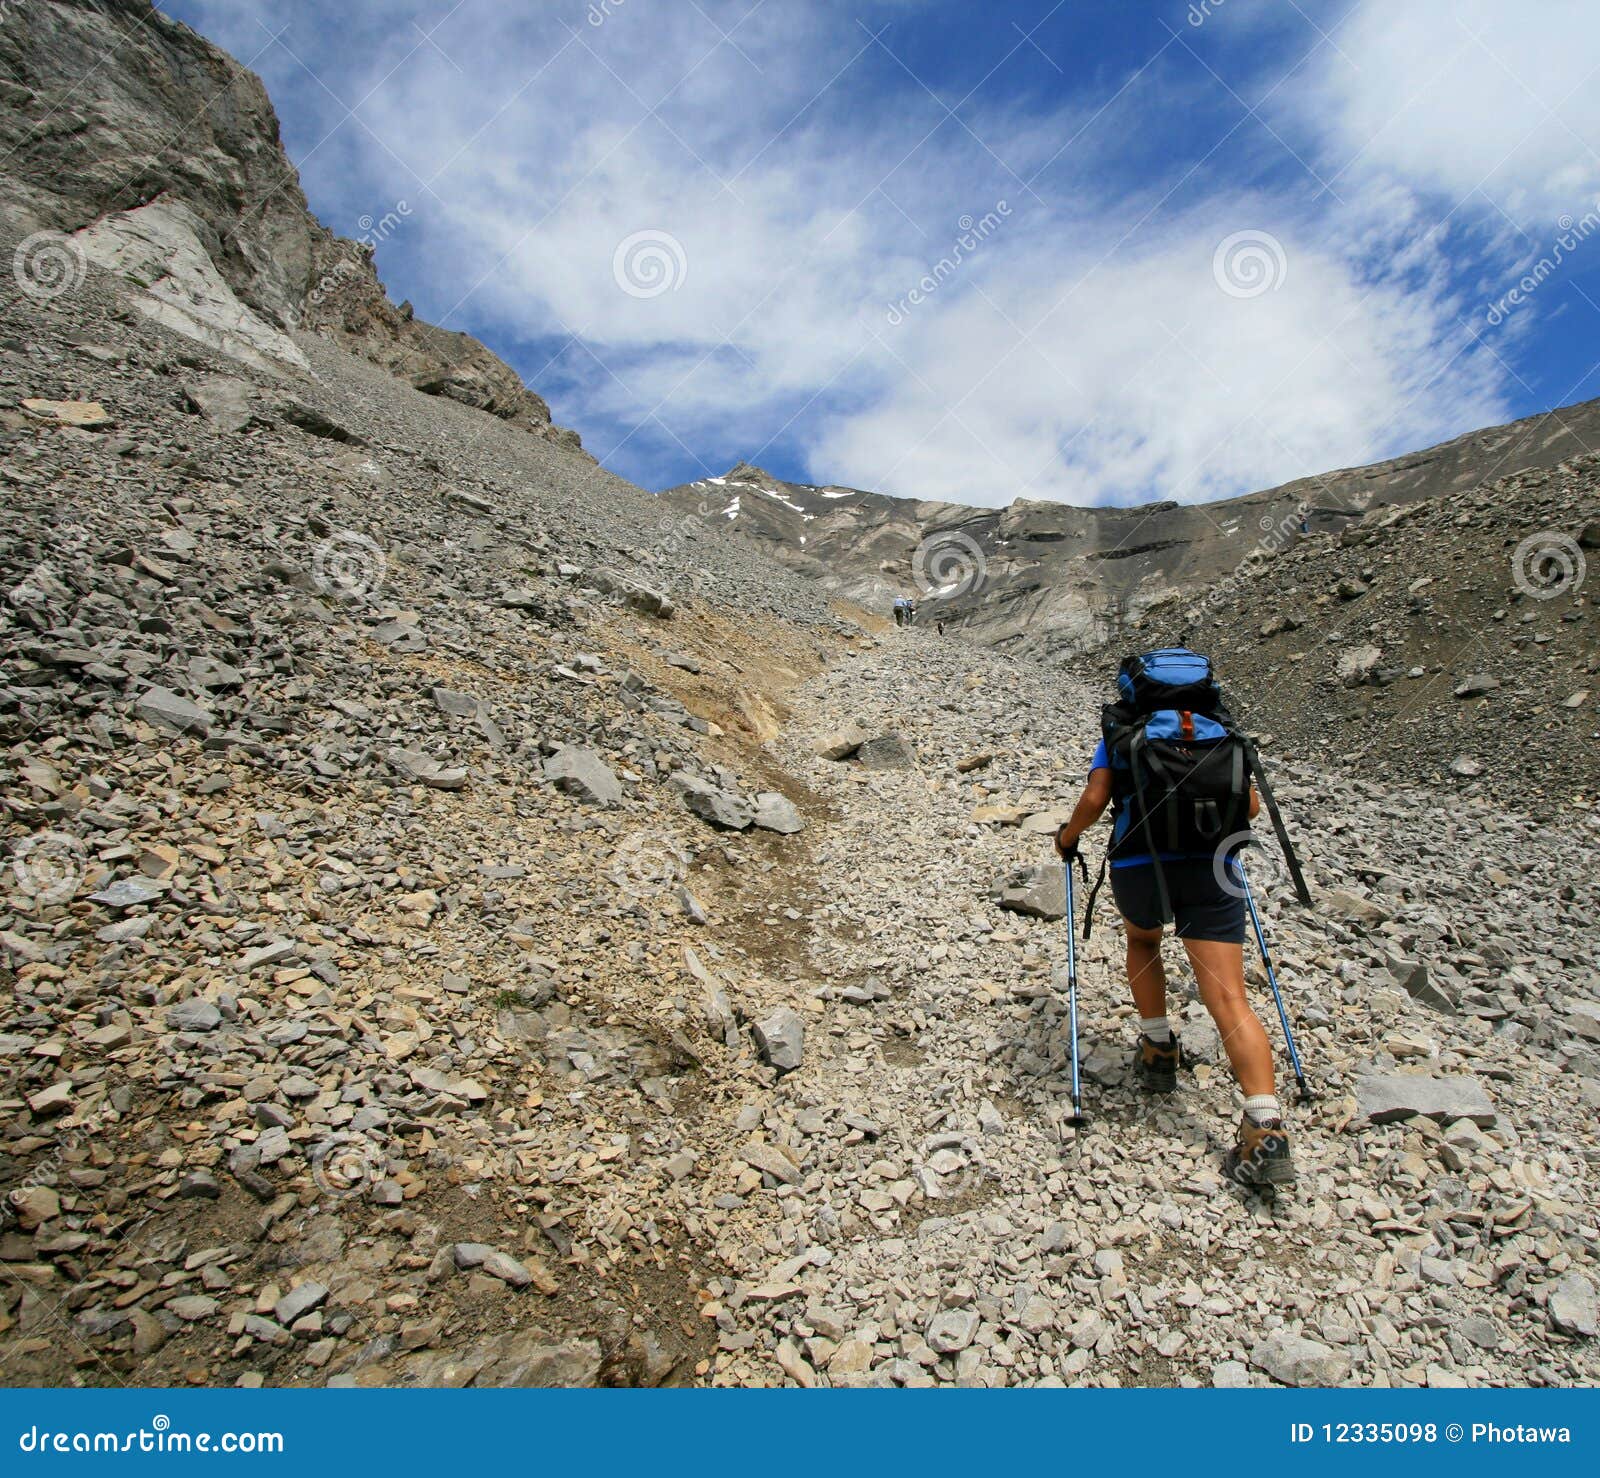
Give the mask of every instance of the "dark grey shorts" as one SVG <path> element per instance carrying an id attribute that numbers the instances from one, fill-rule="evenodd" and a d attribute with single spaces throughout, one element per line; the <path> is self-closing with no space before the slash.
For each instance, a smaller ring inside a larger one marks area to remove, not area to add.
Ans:
<path id="1" fill-rule="evenodd" d="M 1224 888 L 1217 879 L 1212 860 L 1167 862 L 1163 866 L 1175 920 L 1174 933 L 1178 938 L 1243 944 L 1247 916 L 1243 896 Z M 1159 894 L 1153 864 L 1110 868 L 1109 877 L 1113 899 L 1123 917 L 1139 928 L 1150 929 L 1162 926 Z"/>

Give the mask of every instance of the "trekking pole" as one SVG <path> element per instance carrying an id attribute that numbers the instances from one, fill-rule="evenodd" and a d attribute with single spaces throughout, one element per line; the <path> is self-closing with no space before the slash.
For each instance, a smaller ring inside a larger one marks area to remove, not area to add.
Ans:
<path id="1" fill-rule="evenodd" d="M 1077 980 L 1075 938 L 1075 899 L 1070 857 L 1063 861 L 1067 923 L 1069 1006 L 1069 1022 L 1071 1053 L 1071 1088 L 1073 1111 L 1070 1122 L 1080 1127 L 1085 1122 L 1081 1106 L 1081 1090 L 1077 998 Z"/>
<path id="2" fill-rule="evenodd" d="M 1269 983 L 1274 996 L 1295 1078 L 1299 1087 L 1300 1102 L 1312 1102 L 1313 1095 L 1308 1087 L 1301 1060 L 1297 1051 L 1283 997 L 1277 981 L 1257 909 L 1244 869 L 1242 857 L 1236 855 L 1234 860 L 1239 869 L 1240 880 L 1244 890 L 1244 897 Z"/>

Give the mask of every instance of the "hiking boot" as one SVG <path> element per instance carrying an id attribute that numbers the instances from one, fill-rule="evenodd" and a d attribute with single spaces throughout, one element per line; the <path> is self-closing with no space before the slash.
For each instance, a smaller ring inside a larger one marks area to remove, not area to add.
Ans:
<path id="1" fill-rule="evenodd" d="M 1282 1119 L 1275 1119 L 1257 1123 L 1246 1116 L 1241 1121 L 1237 1144 L 1228 1152 L 1223 1164 L 1223 1174 L 1237 1184 L 1257 1187 L 1293 1184 L 1295 1177 L 1288 1133 Z"/>
<path id="2" fill-rule="evenodd" d="M 1135 1062 L 1141 1085 L 1146 1093 L 1168 1093 L 1177 1089 L 1177 1072 L 1181 1058 L 1180 1043 L 1175 1035 L 1165 1044 L 1156 1042 L 1147 1036 L 1141 1034 L 1136 1045 Z"/>

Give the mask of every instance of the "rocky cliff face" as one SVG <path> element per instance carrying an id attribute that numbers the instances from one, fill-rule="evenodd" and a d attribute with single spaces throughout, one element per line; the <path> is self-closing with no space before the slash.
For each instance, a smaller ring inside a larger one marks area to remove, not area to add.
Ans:
<path id="1" fill-rule="evenodd" d="M 1310 537 L 1339 533 L 1371 511 L 1461 493 L 1519 470 L 1547 468 L 1587 452 L 1600 436 L 1600 399 L 1460 437 L 1431 449 L 1363 467 L 1333 471 L 1227 501 L 1199 506 L 1160 502 L 1126 508 L 1089 508 L 1022 500 L 994 509 L 895 498 L 848 488 L 787 483 L 743 463 L 724 476 L 672 488 L 660 495 L 677 510 L 704 510 L 718 527 L 840 594 L 882 610 L 899 594 L 919 597 L 924 621 L 942 620 L 974 639 L 1021 654 L 1048 656 L 1093 649 L 1147 622 L 1170 602 L 1198 594 L 1219 579 L 1254 571 Z"/>
<path id="2" fill-rule="evenodd" d="M 84 258 L 119 271 L 149 291 L 141 311 L 255 367 L 304 367 L 287 331 L 308 330 L 324 335 L 421 388 L 488 412 L 540 436 L 577 448 L 576 433 L 552 426 L 547 405 L 505 364 L 471 337 L 430 327 L 389 301 L 375 271 L 370 245 L 337 237 L 310 213 L 294 167 L 283 153 L 276 115 L 260 79 L 182 24 L 163 16 L 145 0 L 55 0 L 11 9 L 0 32 L 0 142 L 6 178 L 0 220 L 10 234 L 61 233 L 30 238 L 18 269 L 44 286 L 81 272 Z"/>

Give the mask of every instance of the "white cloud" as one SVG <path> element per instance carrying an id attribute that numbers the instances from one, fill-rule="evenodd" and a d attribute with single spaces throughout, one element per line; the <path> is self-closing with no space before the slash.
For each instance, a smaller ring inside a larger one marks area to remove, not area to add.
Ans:
<path id="1" fill-rule="evenodd" d="M 1358 0 L 1304 83 L 1279 97 L 1339 172 L 1333 183 L 1387 174 L 1440 197 L 1445 210 L 1463 203 L 1470 214 L 1491 203 L 1524 228 L 1549 234 L 1561 212 L 1584 213 L 1600 194 L 1600 9 L 1590 0 L 1409 0 Z"/>
<path id="2" fill-rule="evenodd" d="M 1500 368 L 1463 334 L 1465 282 L 1496 275 L 1463 241 L 1504 224 L 1477 195 L 1440 231 L 1427 228 L 1480 179 L 1499 208 L 1530 221 L 1585 185 L 1593 155 L 1569 136 L 1600 137 L 1600 88 L 1577 87 L 1596 20 L 1576 3 L 1546 0 L 1544 24 L 1475 0 L 1362 1 L 1305 69 L 1273 94 L 1274 123 L 1335 185 L 1335 196 L 1297 170 L 1282 184 L 1283 149 L 1252 124 L 1234 144 L 1257 183 L 1244 193 L 1162 147 L 1163 111 L 1217 88 L 1176 43 L 1105 112 L 1119 75 L 1051 107 L 1008 95 L 1005 75 L 963 105 L 957 122 L 842 11 L 818 7 L 704 7 L 732 37 L 724 42 L 696 8 L 613 2 L 600 26 L 575 5 L 565 22 L 531 28 L 507 9 L 476 7 L 420 43 L 438 12 L 347 7 L 340 92 L 360 113 L 304 167 L 313 198 L 355 201 L 351 214 L 408 198 L 407 244 L 429 280 L 418 310 L 505 344 L 579 338 L 556 409 L 603 458 L 653 412 L 656 420 L 623 453 L 672 437 L 713 472 L 776 441 L 801 448 L 815 480 L 994 505 L 1021 494 L 1087 503 L 1148 497 L 1211 498 L 1399 451 L 1503 416 Z M 1280 238 L 1289 268 L 1280 288 L 1246 300 L 1222 292 L 1211 271 L 1217 243 L 1244 228 Z M 612 275 L 617 243 L 639 231 L 667 232 L 682 249 L 682 281 L 655 296 L 626 293 Z M 1012 213 L 896 327 L 886 314 L 953 246 L 963 214 L 980 216 L 1004 198 Z M 332 129 L 342 112 L 300 77 L 295 96 Z M 1504 72 L 1502 61 L 1558 109 L 1556 123 Z M 1212 16 L 1206 38 L 1247 11 Z M 1302 27 L 1290 60 L 1315 37 Z"/>

